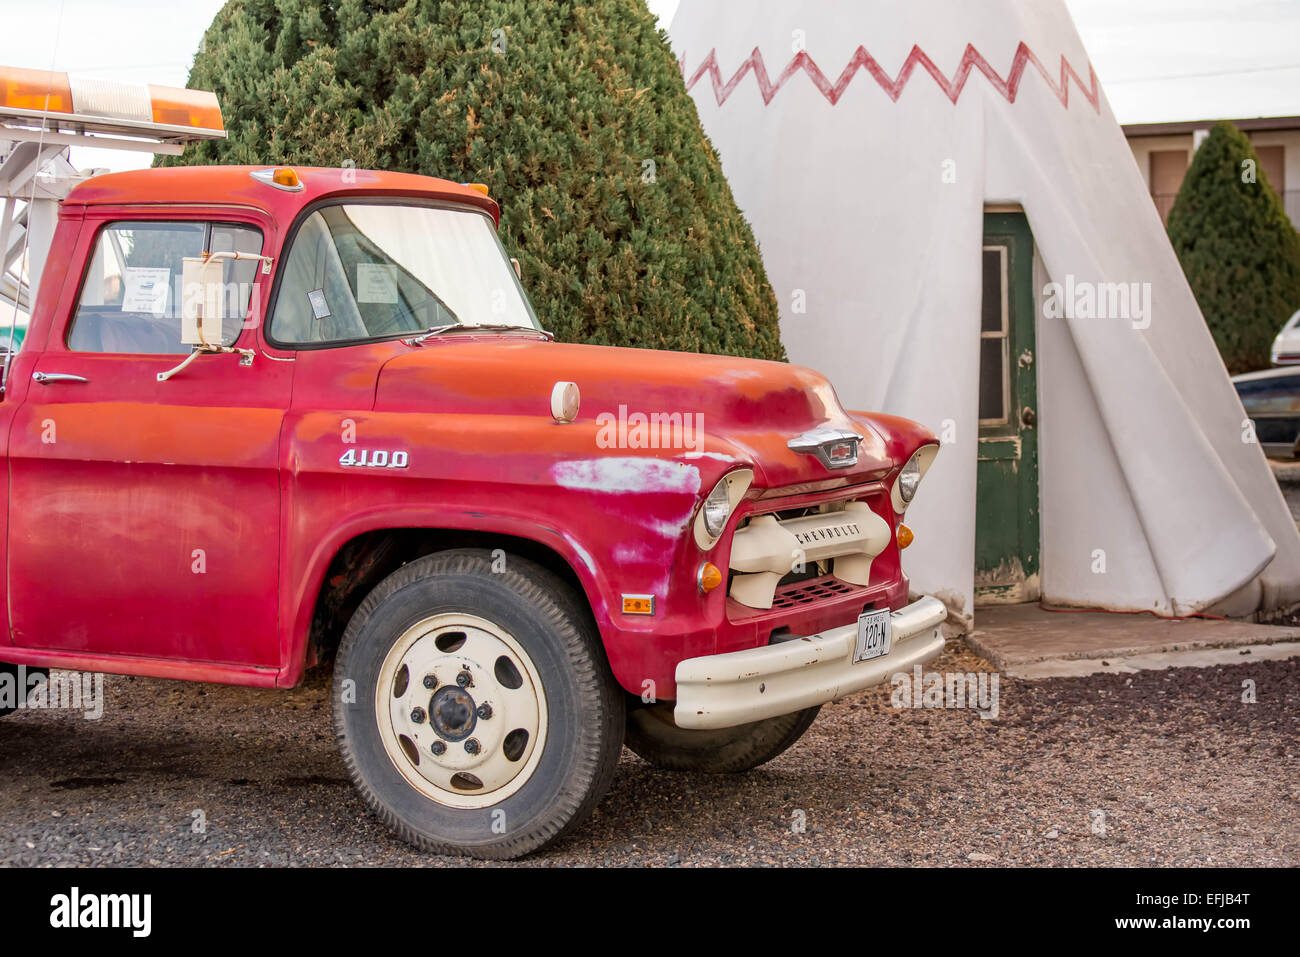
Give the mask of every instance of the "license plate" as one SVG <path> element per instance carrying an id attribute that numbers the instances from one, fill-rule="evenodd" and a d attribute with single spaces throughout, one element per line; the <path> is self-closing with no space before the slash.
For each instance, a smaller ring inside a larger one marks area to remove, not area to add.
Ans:
<path id="1" fill-rule="evenodd" d="M 855 650 L 853 662 L 858 663 L 881 657 L 889 653 L 892 636 L 892 622 L 890 610 L 864 612 L 859 618 Z"/>

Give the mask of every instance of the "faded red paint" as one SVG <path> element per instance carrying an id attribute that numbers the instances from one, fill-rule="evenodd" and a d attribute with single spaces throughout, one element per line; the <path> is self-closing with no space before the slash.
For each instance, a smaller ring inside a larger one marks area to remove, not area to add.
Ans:
<path id="1" fill-rule="evenodd" d="M 24 349 L 16 358 L 0 409 L 0 440 L 9 459 L 7 551 L 10 661 L 254 685 L 297 683 L 305 666 L 309 627 L 332 558 L 354 536 L 390 528 L 465 530 L 527 539 L 555 552 L 581 583 L 618 681 L 638 694 L 649 679 L 662 699 L 674 697 L 673 669 L 681 659 L 766 644 L 777 628 L 804 634 L 853 621 L 865 606 L 899 608 L 908 598 L 896 545 L 875 560 L 871 584 L 810 605 L 758 612 L 730 601 L 721 589 L 702 597 L 695 578 L 703 560 L 727 568 L 731 530 L 710 553 L 700 552 L 689 529 L 702 499 L 729 470 L 753 468 L 755 483 L 732 519 L 827 501 L 864 499 L 895 528 L 888 490 L 903 462 L 935 436 L 915 422 L 843 410 L 825 377 L 801 367 L 731 358 L 553 343 L 519 336 L 474 335 L 439 338 L 414 347 L 394 341 L 294 352 L 269 345 L 258 322 L 245 329 L 237 345 L 257 351 L 252 367 L 241 367 L 236 356 L 204 356 L 167 383 L 155 379 L 178 358 L 69 352 L 64 341 L 82 276 L 102 224 L 123 219 L 243 221 L 263 231 L 265 253 L 279 261 L 286 232 L 305 207 L 326 196 L 406 196 L 462 203 L 498 215 L 494 202 L 457 184 L 402 174 L 299 169 L 305 190 L 293 194 L 253 181 L 248 168 L 177 168 L 103 176 L 77 188 L 65 203 Z M 597 416 L 622 407 L 647 413 L 704 413 L 704 433 L 696 450 L 601 449 Z M 790 438 L 819 425 L 853 429 L 865 435 L 857 467 L 833 471 L 787 447 Z M 359 448 L 408 450 L 408 469 L 370 471 L 339 466 L 349 420 Z M 578 421 L 562 426 L 550 418 L 550 392 L 557 379 L 578 382 L 583 398 Z M 656 595 L 654 617 L 623 616 L 624 593 Z M 86 384 L 34 385 L 35 371 L 83 374 Z M 274 273 L 258 280 L 253 315 L 265 316 Z"/>

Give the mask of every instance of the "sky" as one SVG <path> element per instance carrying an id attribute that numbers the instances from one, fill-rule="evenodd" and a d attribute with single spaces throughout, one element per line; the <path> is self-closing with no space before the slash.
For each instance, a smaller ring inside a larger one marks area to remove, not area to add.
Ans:
<path id="1" fill-rule="evenodd" d="M 1154 122 L 1300 114 L 1300 0 L 1066 0 L 1113 108 L 1122 123 Z M 0 64 L 71 72 L 102 78 L 184 87 L 193 53 L 222 0 L 0 0 Z M 79 167 L 133 168 L 148 165 L 150 155 L 77 149 L 72 160 Z M 647 0 L 666 28 L 680 0 Z"/>

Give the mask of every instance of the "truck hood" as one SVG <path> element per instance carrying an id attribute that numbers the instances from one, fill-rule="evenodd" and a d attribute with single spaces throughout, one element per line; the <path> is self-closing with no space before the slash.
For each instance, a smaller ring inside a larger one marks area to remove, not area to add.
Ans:
<path id="1" fill-rule="evenodd" d="M 833 477 L 880 478 L 898 464 L 889 429 L 843 410 L 828 379 L 810 369 L 786 364 L 720 356 L 556 343 L 517 335 L 489 336 L 456 335 L 433 339 L 388 361 L 379 372 L 375 411 L 410 411 L 461 417 L 460 428 L 483 416 L 518 419 L 554 429 L 549 403 L 556 382 L 573 381 L 582 392 L 578 420 L 566 429 L 594 432 L 593 441 L 599 448 L 632 449 L 634 453 L 687 458 L 705 456 L 754 467 L 768 487 Z M 788 441 L 817 427 L 848 429 L 863 436 L 857 467 L 831 471 L 809 454 L 791 452 Z M 646 437 L 664 440 L 642 445 Z M 658 422 L 658 429 L 639 426 Z M 668 433 L 680 421 L 682 429 Z"/>

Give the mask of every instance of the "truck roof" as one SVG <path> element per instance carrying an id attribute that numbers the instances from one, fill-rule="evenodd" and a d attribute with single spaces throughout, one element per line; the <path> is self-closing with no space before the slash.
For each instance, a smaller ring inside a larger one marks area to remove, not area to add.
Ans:
<path id="1" fill-rule="evenodd" d="M 292 191 L 252 177 L 253 172 L 285 168 L 272 166 L 177 166 L 104 174 L 90 179 L 73 189 L 62 203 L 66 206 L 110 205 L 117 206 L 156 205 L 241 205 L 256 208 L 274 216 L 292 215 L 299 209 L 319 199 L 332 196 L 399 196 L 460 202 L 480 207 L 499 221 L 499 205 L 474 187 L 441 179 L 407 173 L 338 168 L 291 167 L 303 187 Z"/>

